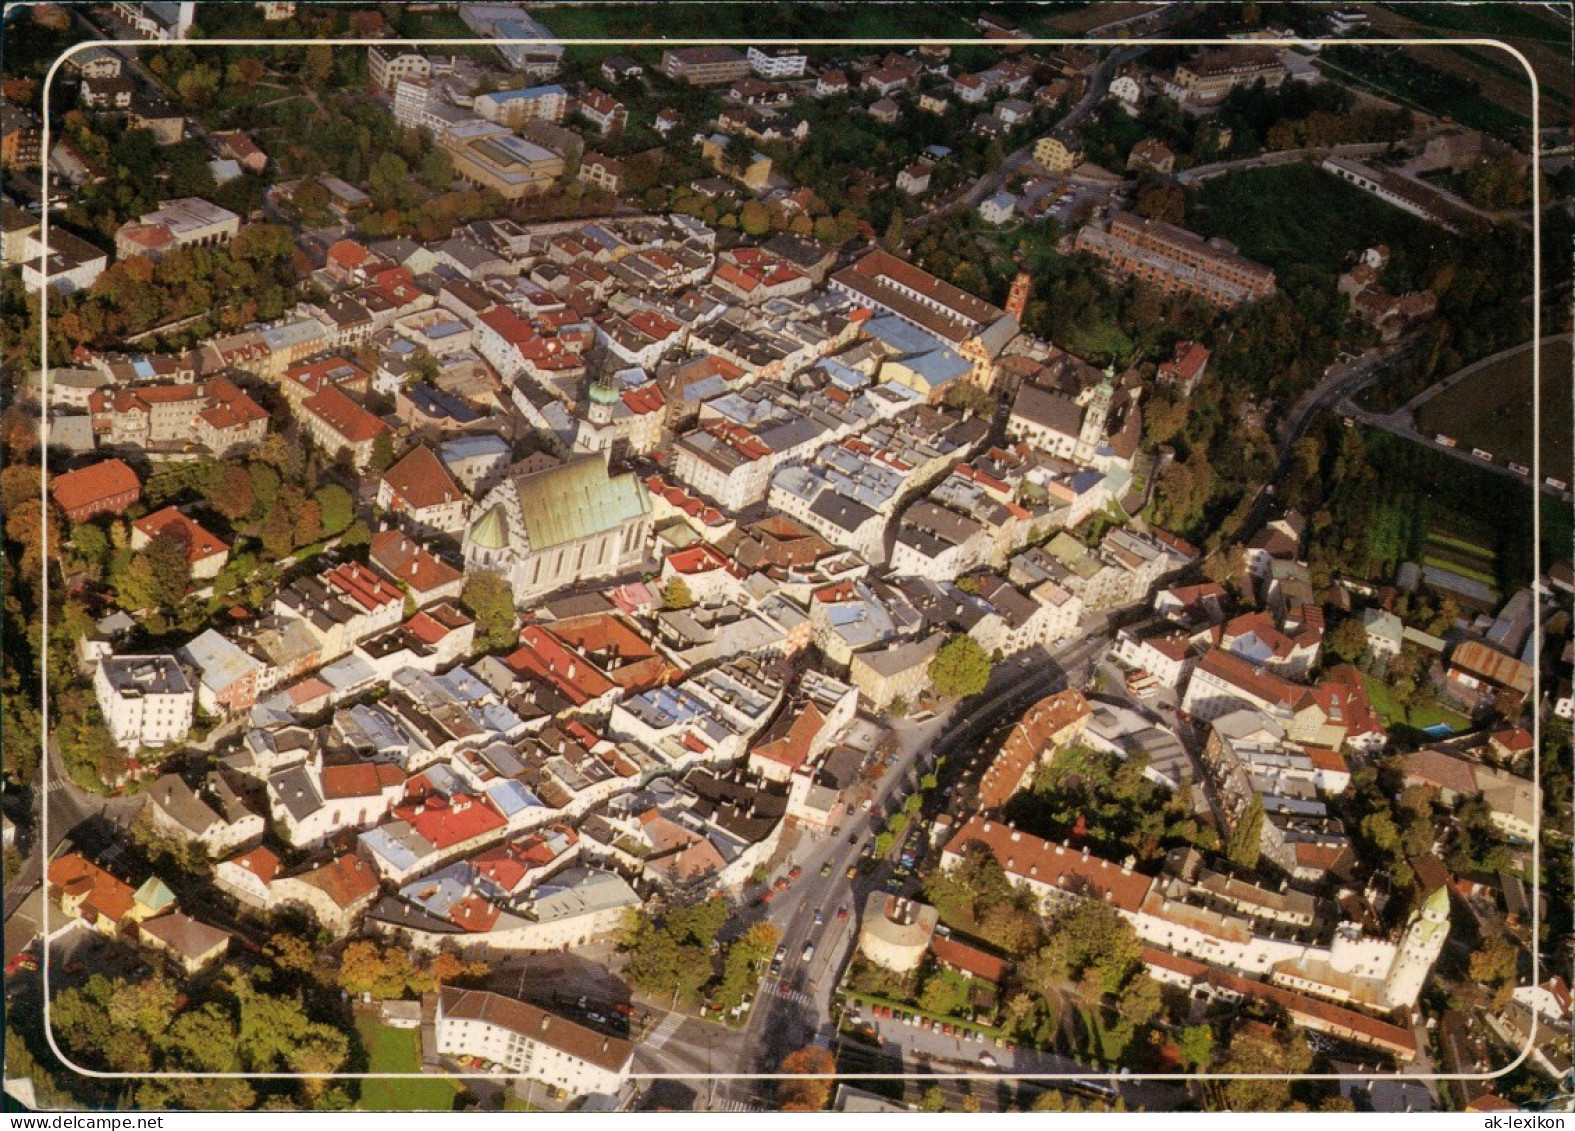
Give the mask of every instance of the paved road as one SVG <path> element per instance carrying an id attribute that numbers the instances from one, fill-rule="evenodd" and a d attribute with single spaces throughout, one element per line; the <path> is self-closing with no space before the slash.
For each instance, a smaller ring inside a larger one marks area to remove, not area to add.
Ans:
<path id="1" fill-rule="evenodd" d="M 1343 415 L 1463 461 L 1475 467 L 1529 484 L 1529 476 L 1523 475 L 1498 462 L 1477 457 L 1465 446 L 1450 446 L 1439 442 L 1434 434 L 1421 432 L 1415 426 L 1415 413 L 1426 402 L 1479 370 L 1530 347 L 1522 345 L 1505 350 L 1473 363 L 1451 374 L 1419 393 L 1399 409 L 1391 413 L 1378 413 L 1363 409 L 1353 400 L 1360 387 L 1350 389 L 1339 400 L 1338 411 Z M 1551 486 L 1544 482 L 1539 487 L 1551 497 L 1569 499 L 1570 491 Z M 1570 339 L 1571 335 L 1566 334 L 1543 339 L 1544 343 Z M 1544 469 L 1557 476 L 1557 469 Z M 1544 381 L 1555 375 L 1544 374 Z"/>
<path id="2" fill-rule="evenodd" d="M 916 786 L 920 769 L 942 756 L 960 758 L 976 750 L 983 735 L 1043 697 L 1082 679 L 1110 637 L 1101 630 L 1048 655 L 1036 649 L 1024 654 L 1032 661 L 1000 664 L 984 696 L 959 713 L 956 707 L 927 723 L 898 722 L 894 762 L 875 786 L 871 812 L 849 817 L 841 832 L 801 842 L 793 855 L 805 875 L 768 905 L 769 911 L 752 907 L 736 921 L 738 931 L 763 916 L 782 929 L 786 955 L 780 977 L 766 977 L 761 996 L 742 1033 L 733 1033 L 726 1053 L 697 1029 L 679 1028 L 669 1046 L 682 1034 L 685 1041 L 660 1059 L 671 1062 L 676 1055 L 693 1063 L 702 1051 L 714 1071 L 773 1072 L 787 1053 L 818 1039 L 831 1039 L 830 1000 L 856 941 L 859 916 L 867 895 L 886 886 L 895 865 L 884 859 L 849 882 L 845 871 L 873 840 L 878 824 L 873 815 L 894 808 L 896 796 Z M 763 1091 L 755 1082 L 737 1081 L 720 1084 L 716 1103 L 762 1103 Z M 830 861 L 831 874 L 821 878 L 819 868 Z M 807 962 L 802 954 L 807 943 L 815 945 Z M 822 913 L 823 925 L 812 921 L 815 909 Z M 838 908 L 847 908 L 848 919 L 837 919 Z"/>
<path id="3" fill-rule="evenodd" d="M 1060 1054 L 1025 1048 L 996 1048 L 991 1041 L 972 1042 L 890 1020 L 874 1020 L 884 1050 L 901 1057 L 907 1065 L 923 1064 L 935 1072 L 965 1072 L 987 1074 L 1068 1075 L 1117 1085 L 1130 1106 L 1141 1105 L 1150 1109 L 1175 1109 L 1185 1096 L 1182 1089 L 1162 1082 L 1132 1081 L 1123 1083 L 1109 1073 Z M 989 1054 L 999 1067 L 989 1069 L 979 1058 Z"/>
<path id="4" fill-rule="evenodd" d="M 1321 159 L 1331 155 L 1353 157 L 1370 156 L 1382 153 L 1388 148 L 1387 143 L 1354 143 L 1328 147 L 1317 147 L 1272 151 L 1253 157 L 1201 165 L 1176 173 L 1174 179 L 1178 183 L 1186 185 L 1215 178 L 1235 171 L 1297 163 L 1311 157 Z"/>

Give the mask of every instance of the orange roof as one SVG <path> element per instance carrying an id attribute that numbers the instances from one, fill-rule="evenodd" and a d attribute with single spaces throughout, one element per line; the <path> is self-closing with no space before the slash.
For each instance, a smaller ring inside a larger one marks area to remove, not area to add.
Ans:
<path id="1" fill-rule="evenodd" d="M 349 562 L 326 572 L 321 576 L 324 582 L 340 592 L 344 596 L 370 611 L 395 603 L 402 603 L 402 595 L 398 588 L 371 570 L 357 562 Z"/>
<path id="2" fill-rule="evenodd" d="M 378 879 L 370 865 L 353 853 L 348 853 L 330 862 L 293 878 L 322 890 L 339 909 L 347 909 L 375 895 L 379 889 Z"/>
<path id="3" fill-rule="evenodd" d="M 397 581 L 409 586 L 412 591 L 420 593 L 442 588 L 460 579 L 460 572 L 429 553 L 399 530 L 382 531 L 374 536 L 370 545 L 369 562 Z"/>
<path id="4" fill-rule="evenodd" d="M 186 548 L 188 561 L 194 565 L 216 554 L 227 553 L 229 546 L 219 538 L 173 506 L 169 506 L 137 521 L 133 527 L 150 539 L 166 534 L 180 538 Z"/>
<path id="5" fill-rule="evenodd" d="M 101 916 L 111 922 L 117 923 L 129 913 L 134 903 L 134 893 L 131 887 L 97 866 L 78 853 L 71 853 L 50 862 L 47 874 L 48 881 L 66 895 L 81 898 L 80 908 L 84 918 L 95 918 Z"/>
<path id="6" fill-rule="evenodd" d="M 130 466 L 118 459 L 110 459 L 55 477 L 52 486 L 52 492 L 57 503 L 69 514 L 89 507 L 102 506 L 126 493 L 140 494 L 140 481 Z"/>
<path id="7" fill-rule="evenodd" d="M 931 939 L 930 950 L 938 961 L 955 969 L 995 984 L 1002 983 L 1008 965 L 1004 959 L 979 948 L 960 941 L 952 937 L 936 935 Z"/>
<path id="8" fill-rule="evenodd" d="M 1066 690 L 1042 699 L 1031 708 L 1014 728 L 982 778 L 979 789 L 979 805 L 982 810 L 996 809 L 1006 804 L 1040 755 L 1059 746 L 1067 730 L 1084 722 L 1091 716 L 1091 706 L 1078 690 Z"/>
<path id="9" fill-rule="evenodd" d="M 259 847 L 225 862 L 241 868 L 257 877 L 265 884 L 270 882 L 278 875 L 281 865 L 279 858 L 270 850 L 265 847 Z"/>
<path id="10" fill-rule="evenodd" d="M 464 497 L 463 492 L 447 469 L 426 444 L 418 444 L 384 473 L 383 479 L 394 492 L 393 509 L 419 510 L 456 501 Z"/>
<path id="11" fill-rule="evenodd" d="M 786 765 L 791 770 L 796 770 L 806 762 L 809 756 L 810 747 L 825 725 L 826 717 L 813 702 L 807 702 L 796 713 L 791 705 L 779 715 L 776 721 L 751 751 L 751 755 Z"/>
<path id="12" fill-rule="evenodd" d="M 346 441 L 353 444 L 370 441 L 390 430 L 386 423 L 359 405 L 337 387 L 329 387 L 303 400 L 302 408 L 321 420 Z"/>

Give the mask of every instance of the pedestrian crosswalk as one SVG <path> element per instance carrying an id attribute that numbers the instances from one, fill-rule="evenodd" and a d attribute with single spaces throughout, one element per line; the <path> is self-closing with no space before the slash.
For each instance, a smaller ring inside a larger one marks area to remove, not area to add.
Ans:
<path id="1" fill-rule="evenodd" d="M 763 1113 L 770 1109 L 742 1101 L 728 1099 L 719 1101 L 712 1110 L 716 1112 L 727 1113 Z"/>
<path id="2" fill-rule="evenodd" d="M 674 1036 L 685 1020 L 684 1015 L 675 1012 L 668 1014 L 643 1042 L 651 1050 L 660 1049 Z"/>

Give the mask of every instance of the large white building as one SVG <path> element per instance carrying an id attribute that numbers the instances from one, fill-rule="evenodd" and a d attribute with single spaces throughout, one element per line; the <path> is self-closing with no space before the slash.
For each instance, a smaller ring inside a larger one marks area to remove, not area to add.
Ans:
<path id="1" fill-rule="evenodd" d="M 631 1041 L 599 1032 L 531 1004 L 485 991 L 444 987 L 439 990 L 435 1032 L 439 1053 L 453 1057 L 473 1056 L 516 1074 L 579 1095 L 617 1095 L 627 1081 L 634 1049 Z"/>
<path id="2" fill-rule="evenodd" d="M 465 569 L 499 573 L 508 578 L 518 604 L 574 583 L 628 573 L 644 562 L 651 525 L 651 503 L 643 483 L 633 473 L 609 474 L 605 454 L 579 457 L 553 467 L 518 475 L 491 489 L 478 507 L 480 515 L 464 533 Z"/>
<path id="3" fill-rule="evenodd" d="M 192 724 L 195 695 L 191 684 L 176 658 L 166 655 L 102 656 L 95 673 L 94 684 L 97 700 L 112 737 L 118 746 L 134 750 L 140 747 L 155 747 L 184 740 Z"/>

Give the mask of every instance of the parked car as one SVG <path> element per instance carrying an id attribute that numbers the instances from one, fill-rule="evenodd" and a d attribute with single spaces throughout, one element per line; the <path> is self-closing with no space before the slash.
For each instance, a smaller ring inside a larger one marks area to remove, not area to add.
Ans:
<path id="1" fill-rule="evenodd" d="M 788 872 L 787 879 L 790 882 L 795 881 L 803 876 L 803 867 L 796 865 Z"/>
<path id="2" fill-rule="evenodd" d="M 988 1052 L 984 1052 L 980 1054 L 979 1061 L 982 1066 L 993 1069 L 999 1067 L 999 1062 L 993 1055 Z"/>

